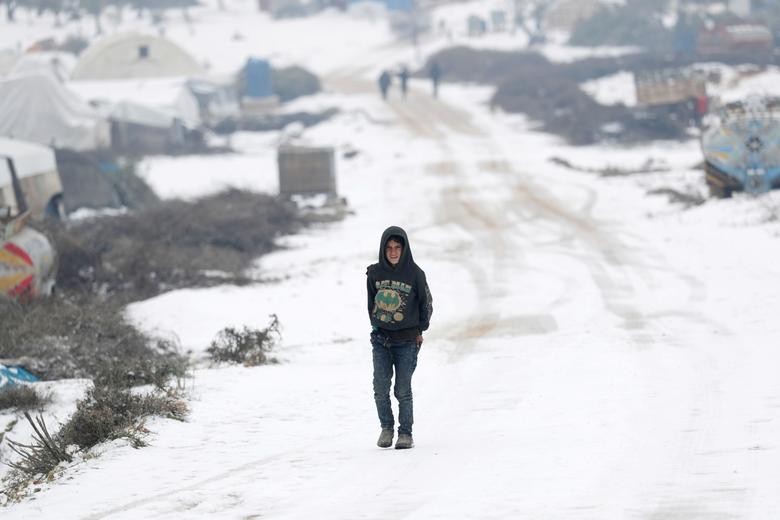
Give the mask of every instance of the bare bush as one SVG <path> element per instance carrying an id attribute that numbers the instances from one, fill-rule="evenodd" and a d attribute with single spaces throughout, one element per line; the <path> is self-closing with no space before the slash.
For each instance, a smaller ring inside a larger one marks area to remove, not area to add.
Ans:
<path id="1" fill-rule="evenodd" d="M 648 191 L 648 194 L 653 195 L 666 195 L 670 203 L 677 203 L 687 208 L 698 206 L 706 202 L 706 198 L 697 193 L 686 193 L 676 189 L 664 187 L 653 189 Z"/>
<path id="2" fill-rule="evenodd" d="M 190 362 L 173 343 L 147 336 L 128 323 L 122 312 L 122 307 L 115 303 L 85 299 L 77 300 L 60 295 L 22 306 L 7 300 L 0 300 L 0 358 L 13 359 L 38 376 L 48 380 L 64 378 L 91 378 L 97 383 L 126 387 L 142 384 L 152 384 L 162 388 L 169 378 L 185 377 Z"/>
<path id="3" fill-rule="evenodd" d="M 211 285 L 228 282 L 242 283 L 247 281 L 241 273 L 255 257 L 273 250 L 275 237 L 297 230 L 302 224 L 294 209 L 271 196 L 235 190 L 229 190 L 194 202 L 171 201 L 124 215 L 80 221 L 69 227 L 58 227 L 51 230 L 59 255 L 58 286 L 70 292 L 108 295 L 122 301 L 144 299 L 174 288 Z M 216 280 L 206 273 L 214 271 L 225 273 L 227 277 Z"/>
<path id="4" fill-rule="evenodd" d="M 85 398 L 77 403 L 77 409 L 58 434 L 65 445 L 74 444 L 85 450 L 105 441 L 121 438 L 129 438 L 136 447 L 144 445 L 138 433 L 143 431 L 142 420 L 151 416 L 159 416 L 183 421 L 189 411 L 185 402 L 173 392 L 154 392 L 147 394 L 136 394 L 126 389 L 113 386 L 97 386 L 90 390 Z"/>
<path id="5" fill-rule="evenodd" d="M 440 64 L 448 80 L 495 84 L 496 90 L 490 102 L 492 106 L 511 112 L 521 112 L 540 123 L 543 130 L 560 135 L 573 144 L 588 144 L 605 139 L 623 142 L 637 142 L 649 139 L 679 138 L 685 135 L 686 123 L 641 109 L 619 105 L 611 106 L 601 105 L 580 89 L 580 82 L 623 70 L 635 70 L 662 66 L 669 67 L 673 63 L 649 56 L 591 59 L 581 63 L 564 64 L 552 63 L 539 54 L 479 50 L 464 48 L 451 48 L 443 51 L 430 58 Z"/>
<path id="6" fill-rule="evenodd" d="M 24 384 L 22 385 L 8 385 L 0 390 L 0 411 L 8 409 L 26 410 L 41 409 L 51 401 L 51 395 L 44 395 L 40 393 L 32 386 Z"/>
<path id="7" fill-rule="evenodd" d="M 68 446 L 76 446 L 84 452 L 103 442 L 121 438 L 128 438 L 134 447 L 146 446 L 143 435 L 148 432 L 143 423 L 146 418 L 154 415 L 183 421 L 189 411 L 186 402 L 173 391 L 155 390 L 146 394 L 132 393 L 129 389 L 110 386 L 98 386 L 89 391 L 86 397 L 77 403 L 76 411 L 56 435 L 50 434 L 42 416 L 37 416 L 34 421 L 28 412 L 23 413 L 34 430 L 32 443 L 24 444 L 8 439 L 9 447 L 20 456 L 19 461 L 8 464 L 18 472 L 9 478 L 8 487 L 3 492 L 11 499 L 23 496 L 22 491 L 32 478 L 42 474 L 47 476 L 63 462 L 71 462 L 73 458 Z"/>
<path id="8" fill-rule="evenodd" d="M 240 330 L 230 327 L 221 330 L 206 351 L 214 362 L 242 363 L 246 366 L 254 366 L 278 362 L 268 355 L 272 348 L 280 337 L 279 324 L 277 315 L 271 315 L 271 321 L 268 326 L 261 330 L 244 327 Z"/>

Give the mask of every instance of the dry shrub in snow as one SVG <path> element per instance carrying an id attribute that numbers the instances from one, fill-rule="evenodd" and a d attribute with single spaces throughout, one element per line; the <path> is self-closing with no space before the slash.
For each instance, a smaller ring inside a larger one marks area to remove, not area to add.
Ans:
<path id="1" fill-rule="evenodd" d="M 152 338 L 140 332 L 124 318 L 121 305 L 110 302 L 82 299 L 70 299 L 60 295 L 22 306 L 7 300 L 0 301 L 0 359 L 14 359 L 38 377 L 48 380 L 66 378 L 91 378 L 96 384 L 126 387 L 147 384 L 163 387 L 170 378 L 183 378 L 189 366 L 188 358 L 180 353 L 177 346 L 169 341 Z"/>
<path id="2" fill-rule="evenodd" d="M 102 442 L 120 438 L 129 438 L 137 448 L 145 444 L 139 434 L 145 431 L 142 420 L 151 416 L 157 416 L 179 420 L 183 420 L 189 411 L 186 403 L 176 392 L 159 390 L 144 394 L 134 393 L 127 389 L 110 386 L 97 386 L 90 390 L 85 398 L 78 402 L 76 411 L 63 427 L 58 435 L 67 446 L 73 444 L 82 449 L 88 449 Z"/>
<path id="3" fill-rule="evenodd" d="M 128 438 L 134 447 L 146 446 L 142 435 L 148 432 L 144 426 L 144 420 L 154 415 L 183 421 L 189 411 L 186 402 L 175 391 L 155 389 L 148 393 L 134 393 L 128 389 L 111 386 L 96 386 L 88 392 L 85 398 L 77 403 L 76 411 L 54 436 L 50 433 L 42 417 L 38 416 L 34 421 L 26 411 L 25 416 L 33 428 L 34 434 L 31 443 L 25 444 L 8 439 L 9 447 L 20 456 L 17 461 L 9 464 L 17 473 L 10 476 L 3 492 L 10 499 L 18 499 L 25 495 L 23 491 L 31 480 L 42 475 L 50 479 L 55 469 L 63 462 L 70 463 L 78 450 L 85 451 L 103 442 L 123 438 Z"/>
<path id="4" fill-rule="evenodd" d="M 581 82 L 624 70 L 640 70 L 648 68 L 670 67 L 676 64 L 645 56 L 592 59 L 573 63 L 553 63 L 536 52 L 506 52 L 455 47 L 441 51 L 429 59 L 439 63 L 443 71 L 443 79 L 450 81 L 473 82 L 495 85 L 496 89 L 490 103 L 492 107 L 498 107 L 508 112 L 520 112 L 540 123 L 541 129 L 561 136 L 573 144 L 590 144 L 604 139 L 631 142 L 662 138 L 673 139 L 685 136 L 686 123 L 631 107 L 601 105 L 579 87 Z M 427 65 L 418 75 L 429 69 Z"/>
<path id="5" fill-rule="evenodd" d="M 78 221 L 69 226 L 52 230 L 59 256 L 57 287 L 73 292 L 107 295 L 125 301 L 144 299 L 174 288 L 210 285 L 217 283 L 246 281 L 241 273 L 256 257 L 273 250 L 275 237 L 297 230 L 302 225 L 294 208 L 271 196 L 231 189 L 193 202 L 175 200 L 162 203 L 123 215 Z M 217 280 L 209 273 L 215 271 L 223 273 Z"/>
<path id="6" fill-rule="evenodd" d="M 51 401 L 51 395 L 42 395 L 32 386 L 24 384 L 25 385 L 10 385 L 0 390 L 0 411 L 10 409 L 25 410 L 38 409 L 42 408 Z"/>
<path id="7" fill-rule="evenodd" d="M 267 327 L 261 330 L 244 327 L 240 330 L 230 327 L 221 330 L 206 351 L 214 362 L 240 363 L 246 366 L 254 366 L 278 362 L 268 355 L 280 336 L 278 316 L 271 314 L 271 321 Z"/>

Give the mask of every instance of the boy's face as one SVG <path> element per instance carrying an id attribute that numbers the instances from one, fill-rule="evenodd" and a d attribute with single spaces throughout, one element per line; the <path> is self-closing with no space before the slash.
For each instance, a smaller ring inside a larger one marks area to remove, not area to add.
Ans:
<path id="1" fill-rule="evenodd" d="M 386 244 L 385 249 L 386 260 L 393 266 L 396 266 L 400 260 L 401 256 L 403 252 L 403 247 L 401 243 L 395 240 L 390 239 Z"/>

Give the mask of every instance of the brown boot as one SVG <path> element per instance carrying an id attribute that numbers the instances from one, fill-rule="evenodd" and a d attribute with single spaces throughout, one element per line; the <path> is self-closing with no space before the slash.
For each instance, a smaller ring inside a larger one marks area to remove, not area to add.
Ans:
<path id="1" fill-rule="evenodd" d="M 384 448 L 391 447 L 393 441 L 394 433 L 392 429 L 382 429 L 379 438 L 377 442 L 377 447 Z"/>
<path id="2" fill-rule="evenodd" d="M 395 445 L 395 449 L 408 449 L 413 448 L 414 445 L 412 435 L 410 434 L 400 433 Z"/>

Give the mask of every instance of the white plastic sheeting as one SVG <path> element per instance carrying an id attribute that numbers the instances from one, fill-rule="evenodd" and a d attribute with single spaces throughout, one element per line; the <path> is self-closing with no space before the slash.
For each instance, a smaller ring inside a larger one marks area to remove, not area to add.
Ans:
<path id="1" fill-rule="evenodd" d="M 174 117 L 190 127 L 198 126 L 200 119 L 197 101 L 186 85 L 186 78 L 166 78 L 162 79 L 141 79 L 94 81 L 73 81 L 68 86 L 83 98 L 101 107 L 101 114 L 116 120 L 156 127 L 171 127 Z"/>
<path id="2" fill-rule="evenodd" d="M 0 81 L 0 136 L 26 140 L 50 146 L 78 150 L 90 150 L 108 146 L 110 142 L 110 131 L 108 123 L 91 107 L 83 100 L 63 86 L 50 72 L 35 72 L 10 76 Z"/>

